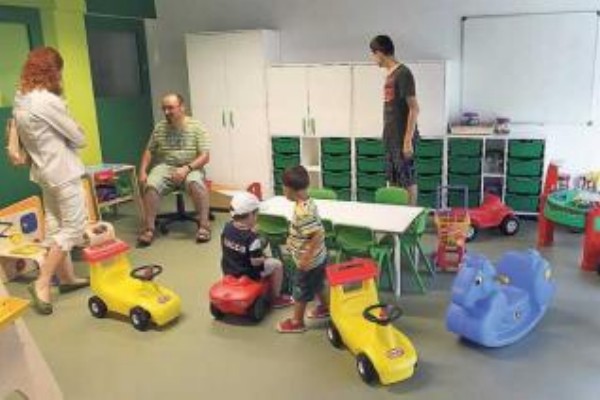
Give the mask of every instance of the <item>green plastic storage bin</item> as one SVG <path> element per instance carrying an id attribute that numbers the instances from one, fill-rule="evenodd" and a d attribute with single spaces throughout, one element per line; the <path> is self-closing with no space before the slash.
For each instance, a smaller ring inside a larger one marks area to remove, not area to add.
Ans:
<path id="1" fill-rule="evenodd" d="M 337 155 L 346 154 L 350 154 L 351 150 L 351 143 L 349 139 L 341 138 L 325 138 L 321 140 L 321 153 L 324 154 Z"/>
<path id="2" fill-rule="evenodd" d="M 357 199 L 359 202 L 374 203 L 375 201 L 375 195 L 376 189 L 358 189 L 357 194 Z"/>
<path id="3" fill-rule="evenodd" d="M 540 178 L 526 178 L 510 176 L 507 179 L 507 192 L 517 194 L 526 194 L 539 195 L 541 188 L 542 183 Z"/>
<path id="4" fill-rule="evenodd" d="M 481 158 L 463 157 L 451 157 L 449 160 L 449 172 L 455 174 L 476 175 L 481 173 Z"/>
<path id="5" fill-rule="evenodd" d="M 385 172 L 385 156 L 373 156 L 369 157 L 357 157 L 357 170 L 360 172 Z"/>
<path id="6" fill-rule="evenodd" d="M 516 211 L 527 212 L 536 212 L 538 208 L 539 198 L 538 196 L 527 196 L 512 194 L 506 194 L 505 199 L 505 203 Z"/>
<path id="7" fill-rule="evenodd" d="M 481 175 L 477 174 L 472 175 L 450 174 L 448 177 L 449 184 L 454 186 L 459 185 L 467 186 L 469 191 L 479 191 L 481 186 Z"/>
<path id="8" fill-rule="evenodd" d="M 544 140 L 509 140 L 509 157 L 513 158 L 530 159 L 538 159 L 543 157 L 544 149 Z"/>
<path id="9" fill-rule="evenodd" d="M 275 185 L 279 185 L 280 186 L 283 184 L 282 180 L 282 176 L 284 172 L 284 170 L 282 169 L 275 169 L 273 173 L 274 181 Z"/>
<path id="10" fill-rule="evenodd" d="M 351 189 L 349 188 L 333 188 L 333 189 L 337 196 L 337 199 L 341 201 L 350 201 L 351 199 Z"/>
<path id="11" fill-rule="evenodd" d="M 430 174 L 428 175 L 441 174 L 442 172 L 442 161 L 441 157 L 439 158 L 420 158 L 415 160 L 415 167 L 417 174 Z"/>
<path id="12" fill-rule="evenodd" d="M 543 164 L 543 160 L 540 159 L 536 160 L 509 159 L 508 166 L 508 175 L 511 176 L 534 177 L 541 177 L 542 173 Z"/>
<path id="13" fill-rule="evenodd" d="M 449 154 L 453 156 L 461 156 L 480 157 L 482 153 L 482 146 L 483 142 L 479 139 L 449 139 Z"/>
<path id="14" fill-rule="evenodd" d="M 274 164 L 275 169 L 284 169 L 300 165 L 300 156 L 296 154 L 287 155 L 283 154 L 275 154 L 273 158 Z"/>
<path id="15" fill-rule="evenodd" d="M 300 142 L 299 138 L 289 137 L 278 137 L 276 138 L 272 138 L 273 153 L 280 154 L 298 154 L 300 151 Z"/>
<path id="16" fill-rule="evenodd" d="M 440 175 L 417 175 L 417 185 L 419 190 L 428 191 L 436 191 L 441 184 L 442 180 Z"/>
<path id="17" fill-rule="evenodd" d="M 382 173 L 365 173 L 359 172 L 357 179 L 357 186 L 362 189 L 377 189 L 386 186 L 387 182 L 386 174 Z"/>
<path id="18" fill-rule="evenodd" d="M 385 149 L 383 143 L 381 139 L 370 139 L 365 138 L 361 139 L 356 139 L 355 144 L 356 142 L 356 151 L 359 156 L 381 156 L 385 154 Z"/>
<path id="19" fill-rule="evenodd" d="M 322 175 L 323 181 L 323 185 L 332 189 L 337 188 L 344 188 L 351 187 L 351 174 L 347 172 L 331 172 L 325 171 Z"/>
<path id="20" fill-rule="evenodd" d="M 443 140 L 426 140 L 422 139 L 418 141 L 415 151 L 416 158 L 424 158 L 441 157 L 443 152 Z"/>
<path id="21" fill-rule="evenodd" d="M 430 208 L 434 209 L 437 208 L 437 191 L 421 191 L 420 189 L 418 195 L 417 200 L 417 204 L 422 207 Z"/>
<path id="22" fill-rule="evenodd" d="M 328 155 L 323 155 L 322 160 L 322 166 L 325 171 L 351 171 L 351 160 L 349 155 L 338 156 Z"/>
<path id="23" fill-rule="evenodd" d="M 451 190 L 448 196 L 448 207 L 464 207 L 465 203 L 464 192 L 460 190 Z M 470 208 L 480 206 L 480 191 L 469 191 L 468 196 L 468 202 L 467 206 Z"/>

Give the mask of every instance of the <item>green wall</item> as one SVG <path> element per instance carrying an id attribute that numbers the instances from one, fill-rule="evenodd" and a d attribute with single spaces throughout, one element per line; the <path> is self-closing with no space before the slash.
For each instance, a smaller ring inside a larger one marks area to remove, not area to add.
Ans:
<path id="1" fill-rule="evenodd" d="M 15 40 L 12 47 L 5 42 L 19 29 L 1 23 L 8 21 L 27 24 L 32 47 L 47 45 L 57 48 L 65 60 L 65 68 L 63 72 L 65 96 L 73 115 L 85 130 L 88 144 L 81 154 L 85 164 L 95 164 L 103 161 L 99 130 L 99 122 L 93 90 L 85 21 L 86 12 L 108 15 L 154 18 L 156 14 L 153 0 L 135 0 L 121 1 L 101 0 L 97 1 L 73 0 L 0 0 L 0 70 L 6 79 L 0 82 L 0 124 L 3 129 L 6 119 L 10 114 L 10 104 L 13 95 L 9 84 L 3 82 L 14 79 L 24 60 L 22 40 Z M 5 153 L 0 151 L 0 207 L 38 192 L 36 186 L 29 182 L 27 168 L 13 168 L 5 158 Z M 123 146 L 140 146 L 134 139 L 127 143 L 121 140 L 113 141 L 108 134 L 108 149 L 114 149 L 118 157 Z M 111 134 L 129 127 L 118 126 L 113 118 L 110 125 L 105 123 Z M 128 160 L 138 156 L 139 151 L 130 150 L 127 156 Z M 132 109 L 133 114 L 145 119 L 143 112 Z M 144 137 L 135 139 L 140 142 L 145 141 Z M 15 32 L 6 32 L 11 29 Z"/>

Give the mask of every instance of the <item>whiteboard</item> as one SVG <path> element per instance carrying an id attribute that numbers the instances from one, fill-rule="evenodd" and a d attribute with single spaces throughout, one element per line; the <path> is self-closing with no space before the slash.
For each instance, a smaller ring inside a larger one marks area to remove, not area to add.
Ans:
<path id="1" fill-rule="evenodd" d="M 463 19 L 461 107 L 462 111 L 478 111 L 483 117 L 507 116 L 515 123 L 584 124 L 594 119 L 594 89 L 597 64 L 597 46 L 599 26 L 599 17 L 595 12 L 544 14 L 526 14 L 506 16 L 467 17 Z"/>

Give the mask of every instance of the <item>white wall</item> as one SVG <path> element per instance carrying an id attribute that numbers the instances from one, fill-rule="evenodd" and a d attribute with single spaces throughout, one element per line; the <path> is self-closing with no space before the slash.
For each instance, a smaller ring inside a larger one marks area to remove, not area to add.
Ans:
<path id="1" fill-rule="evenodd" d="M 161 93 L 172 90 L 178 91 L 187 96 L 188 92 L 186 63 L 183 34 L 192 32 L 266 28 L 280 30 L 282 62 L 295 62 L 367 61 L 369 55 L 368 42 L 377 33 L 388 33 L 396 42 L 398 57 L 406 60 L 445 59 L 453 62 L 450 83 L 452 88 L 457 89 L 459 84 L 460 34 L 460 18 L 467 15 L 498 14 L 529 12 L 546 12 L 600 9 L 599 0 L 330 0 L 156 0 L 158 19 L 147 23 L 147 29 L 152 86 L 156 104 Z M 577 142 L 583 145 L 572 153 L 579 156 L 572 159 L 574 168 L 600 167 L 600 157 L 596 157 L 590 148 L 600 148 L 600 128 L 589 130 L 575 130 L 550 145 L 551 157 L 559 156 L 561 148 Z M 451 114 L 458 112 L 458 90 L 453 90 Z M 155 115 L 160 115 L 158 108 Z"/>

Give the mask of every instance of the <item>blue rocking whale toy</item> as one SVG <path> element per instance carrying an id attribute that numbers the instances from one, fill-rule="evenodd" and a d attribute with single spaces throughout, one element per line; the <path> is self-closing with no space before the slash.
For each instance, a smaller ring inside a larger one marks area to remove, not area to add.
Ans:
<path id="1" fill-rule="evenodd" d="M 510 251 L 504 254 L 496 268 L 485 256 L 478 254 L 469 254 L 465 264 L 458 273 L 453 283 L 451 303 L 448 310 L 446 321 L 447 329 L 463 338 L 487 347 L 499 347 L 511 344 L 526 336 L 537 324 L 544 315 L 555 292 L 555 285 L 549 263 L 534 249 L 524 251 Z"/>

